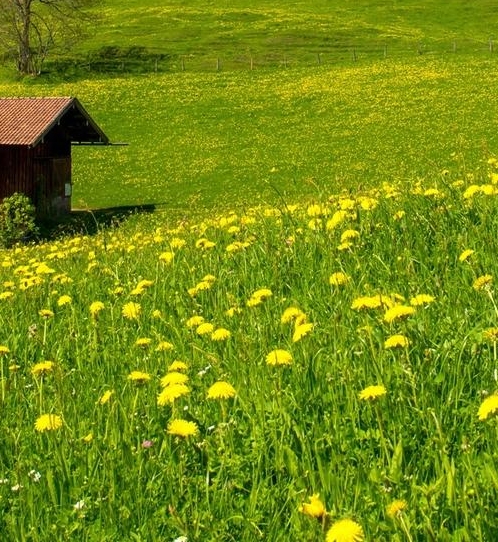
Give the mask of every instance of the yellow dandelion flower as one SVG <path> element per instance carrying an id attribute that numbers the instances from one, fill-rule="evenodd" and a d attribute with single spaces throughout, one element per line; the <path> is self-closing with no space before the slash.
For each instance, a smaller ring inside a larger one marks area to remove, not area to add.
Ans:
<path id="1" fill-rule="evenodd" d="M 170 243 L 171 248 L 175 249 L 176 248 L 178 249 L 183 247 L 186 245 L 186 241 L 183 239 L 176 237 L 171 240 Z"/>
<path id="2" fill-rule="evenodd" d="M 276 366 L 283 365 L 290 365 L 293 359 L 291 354 L 287 351 L 282 349 L 277 349 L 270 352 L 266 357 L 266 361 L 268 365 Z"/>
<path id="3" fill-rule="evenodd" d="M 72 300 L 71 296 L 67 295 L 64 295 L 60 296 L 57 302 L 58 306 L 61 307 L 65 305 L 71 304 Z"/>
<path id="4" fill-rule="evenodd" d="M 212 284 L 216 281 L 216 277 L 215 276 L 211 274 L 206 274 L 201 280 L 201 282 L 206 282 Z"/>
<path id="5" fill-rule="evenodd" d="M 133 302 L 127 302 L 123 307 L 122 311 L 122 315 L 126 318 L 132 320 L 137 320 L 139 317 L 141 312 L 141 308 L 140 304 Z"/>
<path id="6" fill-rule="evenodd" d="M 167 433 L 171 435 L 180 437 L 185 438 L 191 436 L 196 436 L 199 432 L 197 424 L 195 422 L 189 421 L 182 419 L 174 419 L 169 422 L 167 429 Z"/>
<path id="7" fill-rule="evenodd" d="M 493 327 L 487 329 L 483 331 L 483 338 L 492 342 L 497 342 L 498 340 L 498 329 L 497 327 Z"/>
<path id="8" fill-rule="evenodd" d="M 161 319 L 162 317 L 163 316 L 161 311 L 157 309 L 155 309 L 152 313 L 152 317 L 155 319 Z"/>
<path id="9" fill-rule="evenodd" d="M 51 268 L 44 263 L 42 263 L 38 265 L 35 270 L 35 273 L 39 275 L 47 274 L 51 274 L 55 273 L 55 270 Z"/>
<path id="10" fill-rule="evenodd" d="M 34 376 L 42 376 L 47 374 L 53 371 L 55 365 L 53 361 L 44 361 L 36 364 L 32 367 L 31 372 Z"/>
<path id="11" fill-rule="evenodd" d="M 90 444 L 93 440 L 93 433 L 89 432 L 86 436 L 82 437 L 82 441 L 86 444 Z"/>
<path id="12" fill-rule="evenodd" d="M 170 251 L 166 251 L 166 252 L 161 253 L 159 257 L 159 260 L 167 264 L 171 263 L 173 261 L 174 257 L 174 253 Z"/>
<path id="13" fill-rule="evenodd" d="M 351 198 L 347 197 L 348 198 L 341 198 L 339 202 L 339 205 L 341 209 L 346 210 L 351 210 L 355 208 L 356 204 L 355 200 Z"/>
<path id="14" fill-rule="evenodd" d="M 34 364 L 31 370 L 31 374 L 34 376 L 42 376 L 52 372 L 54 370 L 55 364 L 53 361 L 39 361 L 41 362 Z"/>
<path id="15" fill-rule="evenodd" d="M 136 371 L 132 371 L 128 376 L 127 379 L 138 384 L 142 384 L 151 380 L 151 375 L 147 373 L 140 371 L 134 370 Z"/>
<path id="16" fill-rule="evenodd" d="M 104 405 L 109 402 L 113 394 L 115 393 L 114 390 L 108 390 L 103 393 L 103 394 L 99 399 L 97 402 L 97 404 Z"/>
<path id="17" fill-rule="evenodd" d="M 299 512 L 311 517 L 315 518 L 320 519 L 327 515 L 325 506 L 319 497 L 319 494 L 315 494 L 310 497 L 309 503 L 303 503 L 299 508 Z"/>
<path id="18" fill-rule="evenodd" d="M 2 355 L 10 353 L 10 349 L 8 347 L 4 345 L 0 345 L 0 355 Z"/>
<path id="19" fill-rule="evenodd" d="M 175 360 L 169 365 L 168 370 L 169 371 L 175 371 L 186 370 L 188 369 L 188 365 L 184 362 L 179 360 Z"/>
<path id="20" fill-rule="evenodd" d="M 267 299 L 273 295 L 271 290 L 266 288 L 262 288 L 257 290 L 251 295 L 249 300 L 247 302 L 247 306 L 252 307 L 260 304 Z"/>
<path id="21" fill-rule="evenodd" d="M 9 371 L 13 372 L 14 373 L 18 371 L 21 367 L 20 365 L 15 364 L 11 364 L 9 367 Z"/>
<path id="22" fill-rule="evenodd" d="M 168 386 L 180 384 L 186 384 L 190 378 L 186 374 L 175 371 L 169 371 L 165 376 L 161 378 L 160 383 L 163 388 Z"/>
<path id="23" fill-rule="evenodd" d="M 136 286 L 136 288 L 141 290 L 144 289 L 151 287 L 154 283 L 154 281 L 153 280 L 145 279 L 141 279 Z"/>
<path id="24" fill-rule="evenodd" d="M 163 406 L 171 404 L 178 398 L 188 394 L 190 392 L 190 388 L 184 384 L 173 384 L 165 387 L 158 396 L 157 401 L 158 406 Z"/>
<path id="25" fill-rule="evenodd" d="M 42 309 L 38 312 L 41 317 L 45 319 L 48 319 L 54 316 L 54 312 L 48 309 Z"/>
<path id="26" fill-rule="evenodd" d="M 296 325 L 293 335 L 292 340 L 294 342 L 296 342 L 300 340 L 304 337 L 311 333 L 314 327 L 314 324 L 310 323 L 303 323 L 305 324 Z"/>
<path id="27" fill-rule="evenodd" d="M 347 284 L 351 279 L 348 275 L 342 272 L 334 272 L 329 278 L 329 284 L 333 286 L 339 286 Z"/>
<path id="28" fill-rule="evenodd" d="M 478 291 L 483 289 L 489 286 L 493 280 L 493 276 L 489 274 L 486 274 L 475 279 L 475 280 L 473 284 L 473 288 Z"/>
<path id="29" fill-rule="evenodd" d="M 96 301 L 91 303 L 90 308 L 89 308 L 91 316 L 95 318 L 99 312 L 103 310 L 105 306 L 103 302 L 99 301 Z"/>
<path id="30" fill-rule="evenodd" d="M 197 327 L 196 332 L 199 335 L 204 335 L 213 333 L 214 329 L 214 325 L 208 322 L 204 322 Z"/>
<path id="31" fill-rule="evenodd" d="M 407 509 L 408 505 L 406 501 L 402 500 L 395 500 L 389 504 L 386 508 L 386 512 L 387 516 L 393 519 L 400 515 L 401 513 Z"/>
<path id="32" fill-rule="evenodd" d="M 359 394 L 359 398 L 362 400 L 374 400 L 387 394 L 386 388 L 382 385 L 371 385 L 362 390 Z"/>
<path id="33" fill-rule="evenodd" d="M 129 293 L 134 296 L 138 296 L 142 295 L 145 291 L 145 288 L 142 288 L 136 287 Z"/>
<path id="34" fill-rule="evenodd" d="M 237 314 L 238 314 L 242 313 L 242 309 L 238 307 L 231 307 L 225 311 L 225 315 L 230 318 L 232 318 Z"/>
<path id="35" fill-rule="evenodd" d="M 251 294 L 251 297 L 258 298 L 264 300 L 265 300 L 272 296 L 273 294 L 271 290 L 267 288 L 262 288 L 255 291 Z"/>
<path id="36" fill-rule="evenodd" d="M 313 204 L 308 206 L 307 211 L 308 216 L 313 217 L 317 217 L 322 216 L 327 214 L 327 208 L 322 206 L 322 205 L 317 204 Z"/>
<path id="37" fill-rule="evenodd" d="M 356 310 L 367 309 L 372 309 L 382 307 L 382 300 L 380 296 L 363 296 L 353 300 L 351 308 Z"/>
<path id="38" fill-rule="evenodd" d="M 429 304 L 435 301 L 434 297 L 428 294 L 418 294 L 410 299 L 410 305 L 415 306 L 424 306 Z"/>
<path id="39" fill-rule="evenodd" d="M 231 243 L 227 245 L 225 250 L 230 253 L 241 251 L 250 246 L 250 243 L 248 242 L 234 241 L 236 242 Z"/>
<path id="40" fill-rule="evenodd" d="M 113 294 L 116 295 L 120 295 L 124 292 L 124 288 L 121 286 L 116 286 L 112 291 Z"/>
<path id="41" fill-rule="evenodd" d="M 414 314 L 415 312 L 415 308 L 411 306 L 400 305 L 396 305 L 385 312 L 384 317 L 384 321 L 389 324 L 396 320 L 404 318 Z"/>
<path id="42" fill-rule="evenodd" d="M 216 243 L 213 242 L 206 238 L 201 238 L 196 241 L 195 246 L 196 248 L 203 249 L 208 249 L 212 248 L 216 246 Z"/>
<path id="43" fill-rule="evenodd" d="M 43 414 L 36 419 L 35 426 L 36 431 L 41 432 L 51 431 L 56 430 L 61 428 L 63 424 L 61 416 L 54 414 Z"/>
<path id="44" fill-rule="evenodd" d="M 378 206 L 379 200 L 375 198 L 367 196 L 360 196 L 358 199 L 359 204 L 360 202 L 360 207 L 364 210 L 371 210 Z"/>
<path id="45" fill-rule="evenodd" d="M 341 251 L 345 251 L 353 247 L 353 243 L 350 241 L 345 241 L 337 246 L 337 250 Z"/>
<path id="46" fill-rule="evenodd" d="M 205 320 L 203 316 L 195 315 L 197 316 L 193 316 L 186 321 L 186 325 L 188 328 L 197 327 L 202 324 Z"/>
<path id="47" fill-rule="evenodd" d="M 5 291 L 0 293 L 0 300 L 5 300 L 10 298 L 14 296 L 14 293 L 10 291 Z"/>
<path id="48" fill-rule="evenodd" d="M 198 292 L 205 291 L 211 289 L 211 288 L 214 283 L 215 282 L 213 282 L 202 280 L 194 287 L 195 293 L 196 295 Z"/>
<path id="49" fill-rule="evenodd" d="M 289 308 L 285 309 L 281 317 L 281 323 L 284 324 L 289 323 L 296 320 L 298 317 L 305 316 L 303 312 L 299 309 L 296 307 L 287 307 Z"/>
<path id="50" fill-rule="evenodd" d="M 498 394 L 493 394 L 486 398 L 481 404 L 478 411 L 478 418 L 482 421 L 487 419 L 491 416 L 496 414 L 498 411 Z"/>
<path id="51" fill-rule="evenodd" d="M 335 212 L 332 216 L 326 223 L 326 229 L 330 231 L 331 230 L 335 229 L 338 225 L 348 218 L 348 212 L 345 210 L 340 210 Z"/>
<path id="52" fill-rule="evenodd" d="M 144 337 L 142 338 L 138 338 L 135 342 L 135 346 L 142 347 L 140 348 L 145 348 L 149 346 L 152 342 L 152 340 L 153 339 Z"/>
<path id="53" fill-rule="evenodd" d="M 232 398 L 236 396 L 236 391 L 234 387 L 229 383 L 225 381 L 219 381 L 211 385 L 207 393 L 207 399 L 225 399 Z"/>
<path id="54" fill-rule="evenodd" d="M 170 351 L 174 349 L 174 345 L 170 342 L 166 341 L 160 341 L 157 346 L 155 350 L 158 351 Z"/>
<path id="55" fill-rule="evenodd" d="M 405 336 L 400 334 L 396 334 L 387 338 L 385 342 L 384 343 L 384 348 L 389 349 L 387 348 L 408 347 L 410 343 L 409 339 Z"/>
<path id="56" fill-rule="evenodd" d="M 475 252 L 474 250 L 470 249 L 466 249 L 460 254 L 458 258 L 459 262 L 464 262 L 468 260 Z"/>
<path id="57" fill-rule="evenodd" d="M 398 221 L 402 219 L 406 214 L 407 213 L 403 210 L 398 210 L 393 216 L 394 220 L 396 220 Z"/>
<path id="58" fill-rule="evenodd" d="M 218 328 L 213 331 L 211 335 L 211 339 L 214 341 L 222 341 L 226 340 L 231 337 L 231 333 L 228 329 L 222 328 Z"/>
<path id="59" fill-rule="evenodd" d="M 464 191 L 463 196 L 464 199 L 468 199 L 472 198 L 475 194 L 477 194 L 481 191 L 481 187 L 479 185 L 473 184 L 472 184 Z"/>
<path id="60" fill-rule="evenodd" d="M 362 542 L 364 539 L 364 532 L 362 527 L 356 521 L 349 519 L 343 519 L 334 523 L 328 531 L 326 537 L 326 542 Z"/>
<path id="61" fill-rule="evenodd" d="M 343 232 L 340 239 L 342 244 L 343 243 L 344 243 L 351 240 L 357 238 L 361 235 L 360 234 L 357 230 L 349 229 Z"/>
<path id="62" fill-rule="evenodd" d="M 439 189 L 435 188 L 429 188 L 424 191 L 423 195 L 429 197 L 440 198 L 444 197 L 444 195 Z"/>

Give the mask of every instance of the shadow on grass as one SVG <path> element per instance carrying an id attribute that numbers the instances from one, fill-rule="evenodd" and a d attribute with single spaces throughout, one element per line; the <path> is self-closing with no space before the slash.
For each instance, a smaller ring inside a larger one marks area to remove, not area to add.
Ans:
<path id="1" fill-rule="evenodd" d="M 154 213 L 158 204 L 145 204 L 143 205 L 128 205 L 97 209 L 73 210 L 70 214 L 55 220 L 45 219 L 39 223 L 40 233 L 41 238 L 45 240 L 51 240 L 62 236 L 75 235 L 93 235 L 106 228 L 119 226 L 121 222 L 133 215 Z"/>

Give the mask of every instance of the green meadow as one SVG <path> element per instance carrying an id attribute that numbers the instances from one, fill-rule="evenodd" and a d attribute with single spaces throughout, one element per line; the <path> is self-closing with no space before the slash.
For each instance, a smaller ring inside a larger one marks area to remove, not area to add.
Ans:
<path id="1" fill-rule="evenodd" d="M 493 40 L 497 7 L 489 0 L 470 5 L 465 1 L 318 2 L 161 2 L 129 0 L 99 4 L 97 29 L 70 53 L 53 57 L 40 77 L 17 80 L 8 65 L 1 67 L 0 96 L 76 96 L 117 146 L 73 148 L 73 207 L 95 216 L 97 232 L 83 231 L 0 251 L 0 539 L 20 541 L 248 542 L 491 541 L 498 539 L 495 508 L 498 495 L 498 301 L 496 297 L 498 212 L 497 59 Z M 148 205 L 108 227 L 98 224 L 99 211 Z"/>
<path id="2" fill-rule="evenodd" d="M 294 201 L 303 195 L 318 197 L 331 190 L 374 186 L 383 181 L 413 182 L 419 179 L 438 180 L 442 171 L 451 167 L 479 169 L 496 147 L 497 133 L 492 119 L 498 115 L 496 99 L 495 59 L 484 56 L 473 60 L 416 58 L 410 62 L 390 60 L 337 67 L 249 71 L 244 72 L 152 74 L 133 77 L 101 78 L 54 85 L 41 82 L 0 85 L 1 95 L 76 95 L 114 142 L 126 142 L 129 146 L 104 148 L 73 148 L 74 188 L 73 205 L 78 208 L 112 207 L 116 205 L 154 204 L 177 217 L 196 209 L 208 211 L 256 202 Z"/>

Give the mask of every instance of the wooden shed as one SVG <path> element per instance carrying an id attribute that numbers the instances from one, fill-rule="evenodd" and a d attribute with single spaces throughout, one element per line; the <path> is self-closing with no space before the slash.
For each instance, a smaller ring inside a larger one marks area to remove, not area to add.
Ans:
<path id="1" fill-rule="evenodd" d="M 36 207 L 38 217 L 54 218 L 70 212 L 72 187 L 71 180 L 71 146 L 76 144 L 109 145 L 109 139 L 94 121 L 75 97 L 58 97 L 54 98 L 0 98 L 0 200 L 17 192 L 23 193 L 30 197 Z"/>

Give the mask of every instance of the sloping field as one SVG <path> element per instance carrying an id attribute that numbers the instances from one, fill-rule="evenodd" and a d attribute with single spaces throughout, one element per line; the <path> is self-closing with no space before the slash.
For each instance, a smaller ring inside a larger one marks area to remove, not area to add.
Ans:
<path id="1" fill-rule="evenodd" d="M 48 76 L 0 83 L 0 96 L 76 95 L 112 140 L 128 146 L 73 149 L 75 208 L 91 209 L 150 204 L 157 211 L 98 232 L 0 251 L 0 539 L 20 541 L 156 542 L 427 541 L 497 541 L 498 457 L 496 449 L 498 402 L 498 304 L 496 299 L 498 206 L 497 63 L 493 45 L 494 2 L 351 2 L 257 3 L 162 2 L 103 2 L 101 27 L 67 62 L 77 63 L 104 47 L 145 47 L 145 73 L 130 75 L 123 59 L 121 73 L 96 75 L 92 69 Z M 220 71 L 212 67 L 217 57 L 223 58 Z"/>
<path id="2" fill-rule="evenodd" d="M 296 199 L 303 195 L 315 196 L 340 187 L 356 188 L 393 180 L 411 183 L 422 177 L 436 183 L 442 170 L 455 166 L 464 172 L 468 161 L 476 168 L 497 149 L 497 131 L 492 119 L 498 116 L 496 71 L 496 61 L 492 59 L 416 59 L 409 62 L 391 60 L 340 67 L 197 74 L 186 73 L 145 75 L 138 77 L 104 78 L 54 85 L 43 83 L 0 85 L 1 95 L 76 95 L 114 141 L 126 141 L 130 146 L 104 149 L 74 148 L 74 205 L 80 208 L 149 203 L 158 205 L 177 216 L 194 208 L 201 210 L 237 205 L 245 201 L 258 202 Z"/>
<path id="3" fill-rule="evenodd" d="M 382 58 L 387 46 L 387 55 L 412 56 L 418 53 L 447 53 L 456 49 L 462 52 L 486 51 L 490 38 L 495 38 L 497 11 L 495 1 L 483 0 L 471 4 L 463 0 L 452 0 L 445 2 L 415 0 L 382 2 L 363 0 L 354 2 L 324 1 L 284 2 L 263 0 L 255 3 L 243 0 L 208 3 L 202 0 L 187 3 L 180 1 L 128 0 L 124 2 L 104 2 L 104 9 L 99 8 L 100 30 L 80 46 L 80 51 L 96 51 L 103 46 L 144 47 L 151 53 L 169 55 L 169 62 L 164 63 L 172 69 L 180 69 L 180 56 L 184 57 L 186 69 L 214 69 L 216 57 L 221 57 L 225 67 L 247 69 L 251 55 L 256 65 L 274 65 L 282 62 L 285 55 L 289 62 L 299 64 L 317 63 L 316 53 L 322 53 L 324 62 L 335 62 L 351 58 L 353 48 L 360 57 Z"/>

